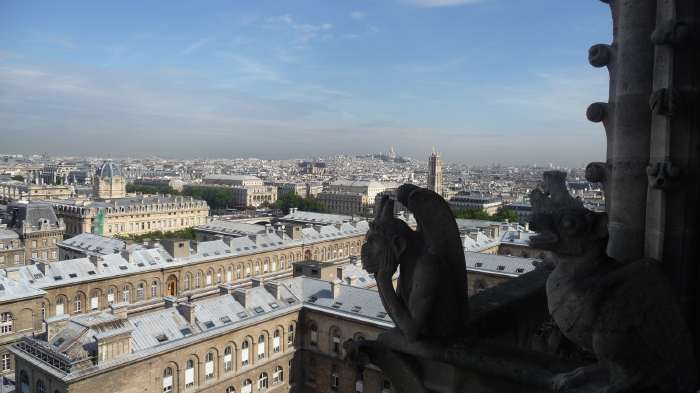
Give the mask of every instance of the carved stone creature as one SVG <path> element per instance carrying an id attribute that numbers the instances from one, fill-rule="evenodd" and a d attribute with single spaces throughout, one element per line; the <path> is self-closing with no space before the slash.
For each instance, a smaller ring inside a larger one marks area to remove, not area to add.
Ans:
<path id="1" fill-rule="evenodd" d="M 647 259 L 622 264 L 606 256 L 605 252 L 608 238 L 606 214 L 586 210 L 580 201 L 570 196 L 565 185 L 565 173 L 553 171 L 544 173 L 543 191 L 535 190 L 530 194 L 533 208 L 532 228 L 540 233 L 530 239 L 531 246 L 552 251 L 555 268 L 547 280 L 547 294 L 549 311 L 564 335 L 578 345 L 596 355 L 599 363 L 559 375 L 553 381 L 554 389 L 559 391 L 590 386 L 601 379 L 607 387 L 604 392 L 695 392 L 697 388 L 696 366 L 691 338 L 677 302 L 658 261 Z"/>
<path id="2" fill-rule="evenodd" d="M 430 190 L 407 184 L 398 188 L 397 199 L 415 216 L 418 226 L 415 232 L 405 222 L 394 217 L 394 201 L 387 197 L 383 198 L 375 218 L 366 236 L 366 242 L 362 248 L 362 262 L 365 269 L 375 275 L 382 303 L 401 333 L 411 341 L 426 338 L 446 338 L 458 335 L 468 317 L 468 309 L 464 300 L 467 295 L 466 265 L 455 219 L 448 205 L 441 196 Z M 394 290 L 392 278 L 398 268 L 399 272 L 397 289 Z"/>

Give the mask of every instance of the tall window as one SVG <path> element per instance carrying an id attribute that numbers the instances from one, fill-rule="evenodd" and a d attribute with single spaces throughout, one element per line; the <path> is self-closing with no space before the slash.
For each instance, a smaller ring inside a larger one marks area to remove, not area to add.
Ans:
<path id="1" fill-rule="evenodd" d="M 58 315 L 63 315 L 65 310 L 64 309 L 64 299 L 61 297 L 59 297 L 56 302 L 55 311 L 55 315 L 60 316 Z"/>
<path id="2" fill-rule="evenodd" d="M 29 378 L 26 372 L 22 370 L 20 373 L 20 379 L 19 377 L 20 387 L 20 393 L 29 393 L 30 391 Z"/>
<path id="3" fill-rule="evenodd" d="M 214 361 L 215 357 L 213 352 L 209 352 L 206 356 L 205 369 L 205 379 L 212 379 L 214 376 Z"/>
<path id="4" fill-rule="evenodd" d="M 154 298 L 158 296 L 158 283 L 157 281 L 153 281 L 151 285 L 151 297 Z"/>
<path id="5" fill-rule="evenodd" d="M 173 370 L 170 366 L 164 370 L 163 375 L 162 384 L 163 388 L 163 392 L 166 393 L 173 392 Z"/>
<path id="6" fill-rule="evenodd" d="M 265 337 L 264 335 L 260 335 L 258 340 L 257 349 L 257 359 L 261 359 L 265 357 Z"/>
<path id="7" fill-rule="evenodd" d="M 185 375 L 185 387 L 186 389 L 194 387 L 194 380 L 195 382 L 194 373 L 194 360 L 190 359 L 188 359 L 186 364 Z"/>
<path id="8" fill-rule="evenodd" d="M 231 346 L 227 346 L 224 350 L 224 356 L 223 360 L 224 366 L 224 371 L 227 372 L 231 371 L 233 367 L 232 364 L 232 348 Z"/>
<path id="9" fill-rule="evenodd" d="M 139 283 L 137 287 L 136 294 L 136 300 L 143 300 L 144 298 L 144 293 L 145 287 L 143 283 Z"/>
<path id="10" fill-rule="evenodd" d="M 330 386 L 332 390 L 337 391 L 339 387 L 339 376 L 338 371 L 336 366 L 334 364 L 331 371 L 331 375 Z"/>
<path id="11" fill-rule="evenodd" d="M 82 312 L 82 300 L 80 295 L 79 294 L 75 296 L 74 301 L 74 313 L 78 313 Z"/>
<path id="12" fill-rule="evenodd" d="M 241 365 L 246 367 L 249 363 L 249 345 L 248 340 L 247 340 L 242 343 L 241 348 Z"/>
<path id="13" fill-rule="evenodd" d="M 287 336 L 287 340 L 288 346 L 290 346 L 294 344 L 295 328 L 296 327 L 292 324 L 293 325 L 289 325 Z"/>
<path id="14" fill-rule="evenodd" d="M 7 354 L 3 354 L 1 360 L 2 371 L 7 371 L 11 369 L 11 358 L 10 354 L 6 353 Z"/>
<path id="15" fill-rule="evenodd" d="M 361 377 L 357 379 L 355 383 L 355 393 L 364 393 L 364 382 L 362 378 Z"/>
<path id="16" fill-rule="evenodd" d="M 92 296 L 90 300 L 90 308 L 91 310 L 95 310 L 99 308 L 99 295 L 97 292 L 93 292 Z"/>
<path id="17" fill-rule="evenodd" d="M 39 393 L 45 393 L 47 392 L 46 387 L 43 381 L 41 380 L 37 380 L 36 387 L 36 392 Z"/>
<path id="18" fill-rule="evenodd" d="M 42 321 L 46 319 L 46 304 L 45 302 L 41 302 L 41 315 Z"/>
<path id="19" fill-rule="evenodd" d="M 127 303 L 129 303 L 130 295 L 130 289 L 128 285 L 124 285 L 126 286 L 123 286 L 122 295 L 122 302 Z"/>
<path id="20" fill-rule="evenodd" d="M 280 352 L 281 348 L 280 339 L 280 331 L 281 330 L 277 329 L 273 332 L 273 352 L 276 353 Z"/>
<path id="21" fill-rule="evenodd" d="M 211 286 L 212 284 L 212 272 L 213 271 L 209 270 L 206 275 L 206 286 Z"/>
<path id="22" fill-rule="evenodd" d="M 201 284 L 201 272 L 196 272 L 195 277 L 195 282 L 194 284 L 195 288 L 200 288 Z"/>
<path id="23" fill-rule="evenodd" d="M 268 377 L 267 373 L 264 372 L 260 374 L 258 381 L 258 390 L 262 391 L 267 389 L 268 387 Z"/>
<path id="24" fill-rule="evenodd" d="M 107 292 L 107 301 L 110 305 L 114 303 L 115 299 L 115 289 L 113 288 L 109 288 Z"/>
<path id="25" fill-rule="evenodd" d="M 331 330 L 331 350 L 334 355 L 340 355 L 341 353 L 341 342 L 340 331 L 336 328 L 335 328 Z"/>
<path id="26" fill-rule="evenodd" d="M 225 389 L 225 393 L 235 393 L 235 388 L 232 386 L 230 386 Z"/>
<path id="27" fill-rule="evenodd" d="M 316 325 L 312 324 L 310 327 L 310 345 L 315 346 L 317 346 L 318 342 L 318 329 Z"/>
<path id="28" fill-rule="evenodd" d="M 273 378 L 272 383 L 275 384 L 283 382 L 284 378 L 283 377 L 283 370 L 281 366 L 277 366 L 274 371 L 273 374 Z"/>
<path id="29" fill-rule="evenodd" d="M 188 290 L 190 289 L 190 285 L 191 277 L 190 273 L 188 273 L 185 275 L 184 282 L 184 290 Z"/>
<path id="30" fill-rule="evenodd" d="M 233 280 L 233 269 L 230 265 L 227 269 L 226 274 L 226 281 L 229 282 Z"/>
<path id="31" fill-rule="evenodd" d="M 12 332 L 13 330 L 13 317 L 11 313 L 9 312 L 5 312 L 0 315 L 0 333 L 3 334 L 7 334 Z"/>
<path id="32" fill-rule="evenodd" d="M 252 382 L 250 379 L 246 379 L 243 384 L 242 386 L 241 393 L 251 393 L 252 391 Z"/>

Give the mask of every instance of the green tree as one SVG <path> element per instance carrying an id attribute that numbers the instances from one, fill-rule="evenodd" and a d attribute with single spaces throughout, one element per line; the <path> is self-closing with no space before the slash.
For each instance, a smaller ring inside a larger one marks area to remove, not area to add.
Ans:
<path id="1" fill-rule="evenodd" d="M 25 180 L 25 178 L 21 175 L 16 175 L 11 177 L 12 180 L 20 181 L 24 182 Z"/>
<path id="2" fill-rule="evenodd" d="M 488 214 L 485 210 L 481 209 L 473 209 L 467 208 L 469 209 L 454 209 L 455 218 L 464 219 L 492 220 L 492 216 Z"/>
<path id="3" fill-rule="evenodd" d="M 141 243 L 145 241 L 158 241 L 168 239 L 180 239 L 191 240 L 195 239 L 195 233 L 193 228 L 185 228 L 185 229 L 174 231 L 155 231 L 138 235 L 117 235 L 116 238 L 129 242 Z"/>
<path id="4" fill-rule="evenodd" d="M 134 193 L 139 192 L 145 194 L 160 194 L 181 195 L 177 190 L 170 188 L 167 184 L 159 185 L 149 185 L 131 184 L 127 184 L 126 191 L 130 193 Z"/>
<path id="5" fill-rule="evenodd" d="M 499 221 L 503 221 L 507 220 L 510 222 L 517 222 L 521 219 L 516 212 L 511 209 L 504 207 L 500 207 L 494 215 L 493 214 L 493 219 Z"/>
<path id="6" fill-rule="evenodd" d="M 290 208 L 297 208 L 302 211 L 319 212 L 329 212 L 319 201 L 312 197 L 304 198 L 294 193 L 289 192 L 279 197 L 273 205 L 274 208 L 282 210 L 285 214 L 289 213 Z"/>
<path id="7" fill-rule="evenodd" d="M 232 207 L 233 194 L 232 191 L 223 187 L 186 186 L 181 195 L 191 196 L 197 199 L 205 200 L 211 209 L 224 209 Z"/>

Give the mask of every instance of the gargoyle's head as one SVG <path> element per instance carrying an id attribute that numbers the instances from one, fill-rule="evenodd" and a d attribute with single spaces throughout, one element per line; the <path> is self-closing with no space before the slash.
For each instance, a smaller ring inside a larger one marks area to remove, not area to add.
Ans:
<path id="1" fill-rule="evenodd" d="M 584 208 L 580 200 L 573 198 L 566 188 L 565 181 L 566 173 L 558 171 L 544 172 L 544 182 L 541 189 L 536 189 L 531 192 L 530 199 L 533 210 L 530 222 L 531 228 L 539 234 L 530 238 L 530 246 L 534 248 L 549 250 L 557 254 L 573 256 L 581 255 L 590 250 L 604 248 L 607 242 L 607 215 L 603 213 L 597 213 Z"/>
<path id="2" fill-rule="evenodd" d="M 387 196 L 384 196 L 380 203 L 374 219 L 370 224 L 369 230 L 366 234 L 361 253 L 363 267 L 370 273 L 376 273 L 383 265 L 385 269 L 391 265 L 395 271 L 400 256 L 406 251 L 409 246 L 409 240 L 413 233 L 410 227 L 403 221 L 394 217 L 394 201 Z"/>

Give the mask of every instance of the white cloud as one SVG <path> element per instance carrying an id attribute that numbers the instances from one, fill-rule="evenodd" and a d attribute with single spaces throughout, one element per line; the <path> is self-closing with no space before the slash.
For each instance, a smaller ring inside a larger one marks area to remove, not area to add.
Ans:
<path id="1" fill-rule="evenodd" d="M 398 0 L 402 3 L 414 6 L 428 8 L 443 7 L 458 6 L 472 4 L 480 3 L 484 0 Z"/>
<path id="2" fill-rule="evenodd" d="M 211 38 L 203 38 L 201 39 L 196 41 L 192 43 L 185 48 L 180 52 L 180 55 L 188 55 L 195 52 L 207 44 L 211 41 Z"/>
<path id="3" fill-rule="evenodd" d="M 350 18 L 356 20 L 362 20 L 366 18 L 367 17 L 367 13 L 362 11 L 354 11 L 350 13 Z"/>
<path id="4" fill-rule="evenodd" d="M 291 30 L 294 34 L 294 42 L 300 45 L 304 46 L 315 40 L 322 40 L 331 38 L 333 25 L 329 23 L 313 24 L 305 23 L 301 23 L 297 21 L 289 14 L 266 18 L 266 26 L 270 28 L 281 28 Z"/>
<path id="5" fill-rule="evenodd" d="M 235 54 L 219 52 L 219 55 L 231 61 L 236 68 L 236 73 L 246 79 L 251 80 L 273 82 L 286 83 L 279 73 L 270 66 L 252 58 Z"/>

